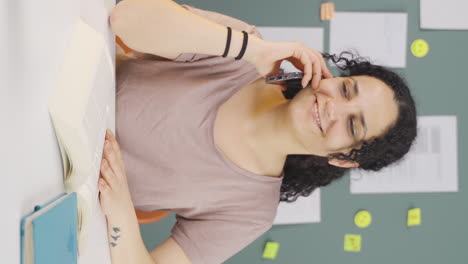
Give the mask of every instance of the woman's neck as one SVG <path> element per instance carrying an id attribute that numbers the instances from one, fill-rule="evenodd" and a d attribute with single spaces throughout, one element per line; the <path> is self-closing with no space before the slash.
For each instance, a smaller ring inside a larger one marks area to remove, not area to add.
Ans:
<path id="1" fill-rule="evenodd" d="M 264 81 L 256 87 L 255 98 L 252 105 L 252 111 L 248 112 L 251 114 L 245 119 L 246 125 L 246 144 L 255 156 L 260 167 L 265 171 L 264 175 L 279 176 L 282 174 L 283 167 L 286 160 L 287 152 L 284 142 L 281 138 L 285 137 L 285 128 L 287 108 L 288 102 L 281 93 L 280 86 L 264 84 Z"/>
<path id="2" fill-rule="evenodd" d="M 255 156 L 260 167 L 264 169 L 268 174 L 277 176 L 281 175 L 286 158 L 288 154 L 306 154 L 308 153 L 303 146 L 298 144 L 293 135 L 295 135 L 293 128 L 289 111 L 289 105 L 291 101 L 285 98 L 280 90 L 281 86 L 268 84 L 264 82 L 258 84 L 255 93 L 255 99 L 252 103 L 252 108 L 245 120 L 245 132 L 246 144 Z"/>
<path id="3" fill-rule="evenodd" d="M 291 153 L 299 154 L 306 153 L 303 147 L 299 145 L 292 135 L 294 135 L 288 111 L 290 101 L 285 99 L 278 85 L 265 84 L 263 77 L 235 94 L 219 109 L 218 116 L 215 122 L 215 141 L 217 146 L 226 157 L 238 166 L 257 174 L 271 176 L 278 176 L 282 174 L 287 155 Z"/>

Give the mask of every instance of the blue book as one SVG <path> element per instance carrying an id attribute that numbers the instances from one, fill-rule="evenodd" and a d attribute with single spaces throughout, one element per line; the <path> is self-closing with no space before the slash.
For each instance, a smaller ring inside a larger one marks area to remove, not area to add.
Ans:
<path id="1" fill-rule="evenodd" d="M 77 235 L 78 231 L 77 208 L 77 195 L 74 191 L 73 193 L 63 193 L 51 201 L 41 206 L 36 206 L 33 212 L 25 216 L 21 220 L 21 264 L 70 264 L 77 263 L 78 251 Z"/>

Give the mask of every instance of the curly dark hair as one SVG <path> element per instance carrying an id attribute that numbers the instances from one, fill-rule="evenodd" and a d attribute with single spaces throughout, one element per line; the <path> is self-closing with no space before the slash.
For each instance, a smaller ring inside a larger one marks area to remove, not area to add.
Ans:
<path id="1" fill-rule="evenodd" d="M 360 169 L 377 171 L 403 157 L 409 150 L 417 134 L 417 123 L 415 103 L 405 80 L 394 72 L 384 67 L 373 64 L 367 60 L 350 52 L 344 52 L 339 55 L 322 54 L 324 58 L 333 62 L 341 71 L 341 77 L 365 75 L 379 79 L 388 85 L 394 91 L 394 99 L 398 105 L 398 116 L 396 121 L 382 136 L 363 143 L 359 149 L 352 149 L 349 155 L 342 153 L 334 153 L 326 157 L 310 155 L 288 155 L 283 169 L 285 174 L 281 187 L 280 202 L 294 202 L 300 196 L 309 196 L 317 187 L 329 185 L 333 180 L 341 178 L 348 169 L 333 166 L 328 163 L 329 158 L 335 158 L 340 160 L 357 161 Z M 301 79 L 286 81 L 286 89 L 283 93 L 286 98 L 290 99 L 302 89 Z"/>

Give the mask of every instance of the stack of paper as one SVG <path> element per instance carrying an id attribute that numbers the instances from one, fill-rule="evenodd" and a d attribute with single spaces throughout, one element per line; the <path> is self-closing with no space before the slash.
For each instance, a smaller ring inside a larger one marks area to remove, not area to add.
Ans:
<path id="1" fill-rule="evenodd" d="M 108 121 L 111 117 L 110 102 L 115 99 L 112 92 L 115 88 L 115 75 L 112 60 L 102 35 L 81 20 L 76 23 L 76 27 L 59 76 L 49 107 L 49 111 L 52 118 L 63 161 L 65 191 L 78 193 L 78 207 L 80 248 L 80 253 L 84 252 L 92 209 L 96 206 L 98 193 L 97 184 L 99 176 L 105 132 Z"/>

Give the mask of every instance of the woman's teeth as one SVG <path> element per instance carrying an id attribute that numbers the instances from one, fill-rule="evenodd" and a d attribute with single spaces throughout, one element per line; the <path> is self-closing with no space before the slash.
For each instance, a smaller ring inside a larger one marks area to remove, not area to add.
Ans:
<path id="1" fill-rule="evenodd" d="M 322 129 L 321 124 L 320 115 L 319 117 L 318 107 L 317 100 L 315 103 L 315 109 L 314 107 L 317 123 L 318 121 L 319 128 Z"/>

